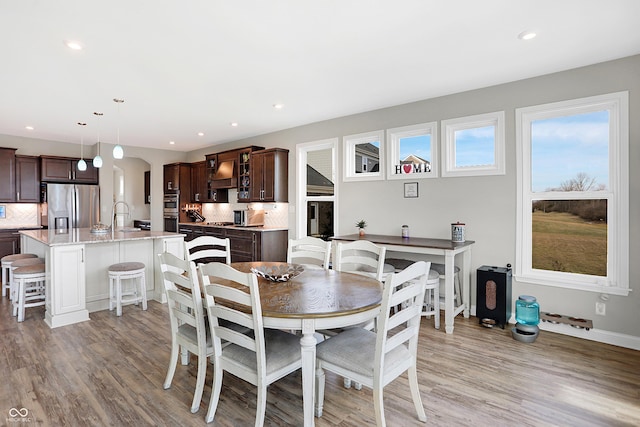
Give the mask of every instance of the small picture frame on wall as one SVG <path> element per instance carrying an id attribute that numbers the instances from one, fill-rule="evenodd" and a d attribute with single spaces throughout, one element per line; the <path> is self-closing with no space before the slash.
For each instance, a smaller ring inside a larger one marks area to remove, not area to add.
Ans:
<path id="1" fill-rule="evenodd" d="M 0 218 L 6 218 L 6 206 L 4 205 L 0 205 Z"/>
<path id="2" fill-rule="evenodd" d="M 404 197 L 407 198 L 418 198 L 418 182 L 406 182 L 408 183 L 404 183 Z"/>

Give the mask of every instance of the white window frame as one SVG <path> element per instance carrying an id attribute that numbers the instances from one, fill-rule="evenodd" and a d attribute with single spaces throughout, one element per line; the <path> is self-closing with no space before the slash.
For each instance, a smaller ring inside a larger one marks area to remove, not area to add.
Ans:
<path id="1" fill-rule="evenodd" d="M 387 172 L 387 179 L 392 180 L 410 180 L 430 178 L 438 178 L 438 131 L 437 122 L 425 123 L 388 129 L 387 132 L 388 159 Z M 400 140 L 403 138 L 409 138 L 424 135 L 430 135 L 431 139 L 431 145 L 430 162 L 431 172 L 400 174 L 396 174 L 396 166 L 400 164 Z"/>
<path id="2" fill-rule="evenodd" d="M 629 291 L 629 113 L 628 91 L 516 109 L 517 185 L 517 212 L 516 257 L 515 278 L 520 281 L 537 284 L 617 295 L 628 295 Z M 532 191 L 531 182 L 531 123 L 536 120 L 605 110 L 609 110 L 609 181 L 607 190 L 588 192 Z M 608 228 L 607 255 L 607 277 L 543 270 L 532 268 L 532 215 L 531 208 L 533 200 L 548 200 L 595 199 L 607 199 L 607 224 Z"/>
<path id="3" fill-rule="evenodd" d="M 448 177 L 478 176 L 491 175 L 505 175 L 505 146 L 504 127 L 505 115 L 504 111 L 488 113 L 444 120 L 441 123 L 444 135 L 444 149 L 442 155 L 442 177 Z M 495 130 L 494 151 L 494 163 L 489 165 L 480 165 L 460 167 L 456 166 L 456 146 L 455 133 L 458 131 L 485 127 L 493 126 Z"/>
<path id="4" fill-rule="evenodd" d="M 329 201 L 333 202 L 333 214 L 334 234 L 338 229 L 338 185 L 338 158 L 337 154 L 338 138 L 332 138 L 328 139 L 298 144 L 296 146 L 296 186 L 297 184 L 296 199 L 297 208 L 296 217 L 296 239 L 302 238 L 307 236 L 307 202 L 312 201 Z M 329 177 L 334 184 L 334 192 L 332 196 L 307 196 L 307 152 L 314 151 L 323 150 L 330 148 L 331 152 L 333 176 Z"/>
<path id="5" fill-rule="evenodd" d="M 345 136 L 343 138 L 343 143 L 344 151 L 343 155 L 344 161 L 344 172 L 343 181 L 347 182 L 352 181 L 354 182 L 359 181 L 384 180 L 385 158 L 385 151 L 384 130 L 378 130 L 369 132 Z M 356 145 L 369 143 L 370 142 L 379 142 L 379 172 L 368 172 L 356 173 L 355 167 L 356 157 Z"/>

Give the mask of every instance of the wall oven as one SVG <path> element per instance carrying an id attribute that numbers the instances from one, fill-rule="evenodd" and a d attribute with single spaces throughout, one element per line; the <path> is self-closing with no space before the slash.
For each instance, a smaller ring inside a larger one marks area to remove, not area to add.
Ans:
<path id="1" fill-rule="evenodd" d="M 165 193 L 163 200 L 164 231 L 171 232 L 178 232 L 179 212 L 179 192 L 173 193 Z"/>

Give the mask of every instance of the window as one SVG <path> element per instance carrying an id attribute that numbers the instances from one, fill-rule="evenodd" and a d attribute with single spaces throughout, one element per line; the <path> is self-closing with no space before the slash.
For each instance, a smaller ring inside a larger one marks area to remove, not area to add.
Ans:
<path id="1" fill-rule="evenodd" d="M 338 139 L 332 139 L 300 144 L 297 145 L 297 204 L 298 208 L 296 221 L 297 225 L 297 239 L 306 236 L 319 237 L 326 240 L 335 234 L 336 222 L 336 199 L 337 189 L 335 185 L 337 157 L 336 150 Z"/>
<path id="2" fill-rule="evenodd" d="M 387 179 L 403 179 L 430 178 L 437 177 L 437 122 L 420 124 L 390 129 L 387 130 L 388 156 Z"/>
<path id="3" fill-rule="evenodd" d="M 344 181 L 380 180 L 384 178 L 384 131 L 375 131 L 366 133 L 347 136 L 343 137 L 344 149 Z"/>
<path id="4" fill-rule="evenodd" d="M 518 177 L 517 232 L 517 252 L 516 277 L 527 282 L 621 295 L 628 295 L 629 171 L 628 92 L 617 93 L 525 108 L 516 109 Z"/>
<path id="5" fill-rule="evenodd" d="M 505 173 L 504 139 L 504 111 L 496 112 L 441 121 L 445 138 L 445 145 L 442 158 L 443 165 L 442 176 L 446 177 L 492 175 L 501 175 Z"/>

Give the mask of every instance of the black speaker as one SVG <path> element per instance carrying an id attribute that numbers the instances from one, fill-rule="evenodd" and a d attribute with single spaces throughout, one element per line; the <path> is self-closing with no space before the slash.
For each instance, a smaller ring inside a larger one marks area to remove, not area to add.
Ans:
<path id="1" fill-rule="evenodd" d="M 510 318 L 512 305 L 511 299 L 512 297 L 512 272 L 510 267 L 481 266 L 477 271 L 476 314 L 480 323 L 486 326 L 497 324 L 503 328 Z"/>

